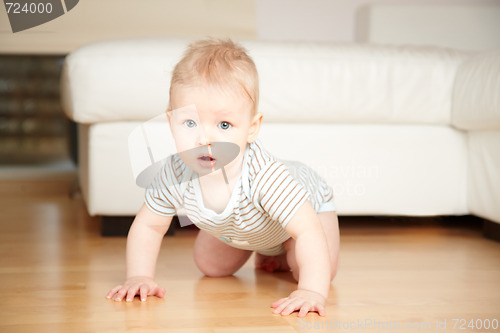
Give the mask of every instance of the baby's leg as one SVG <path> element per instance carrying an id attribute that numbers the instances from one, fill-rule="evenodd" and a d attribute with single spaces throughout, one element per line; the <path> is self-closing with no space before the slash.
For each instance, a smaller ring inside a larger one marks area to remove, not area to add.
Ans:
<path id="1" fill-rule="evenodd" d="M 194 260 L 199 269 L 206 275 L 212 277 L 216 277 L 229 276 L 233 274 L 244 265 L 252 253 L 252 251 L 243 250 L 232 247 L 224 243 L 208 233 L 206 231 L 200 230 L 194 245 Z"/>
<path id="2" fill-rule="evenodd" d="M 258 269 L 262 269 L 268 272 L 285 271 L 289 271 L 290 269 L 287 260 L 287 254 L 285 253 L 280 255 L 274 256 L 266 256 L 256 252 L 255 261 L 255 267 Z"/>
<path id="3" fill-rule="evenodd" d="M 333 280 L 337 272 L 339 251 L 339 233 L 338 218 L 336 212 L 323 212 L 317 214 L 324 231 L 327 242 L 330 257 L 331 273 L 331 280 Z M 299 268 L 296 260 L 295 251 L 295 240 L 291 238 L 283 244 L 287 252 L 287 261 L 293 273 L 294 278 L 298 281 L 299 279 Z"/>

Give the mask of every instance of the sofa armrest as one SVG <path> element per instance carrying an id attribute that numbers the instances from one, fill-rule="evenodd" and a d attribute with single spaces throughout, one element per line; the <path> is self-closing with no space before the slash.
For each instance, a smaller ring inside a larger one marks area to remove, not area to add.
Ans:
<path id="1" fill-rule="evenodd" d="M 165 112 L 168 106 L 168 95 L 170 84 L 170 77 L 172 69 L 179 60 L 188 41 L 181 39 L 145 38 L 143 39 L 119 40 L 109 41 L 87 45 L 70 54 L 66 59 L 61 76 L 61 93 L 63 108 L 67 116 L 78 123 L 90 124 L 103 122 L 122 121 L 145 121 Z"/>
<path id="2" fill-rule="evenodd" d="M 463 130 L 495 130 L 500 129 L 500 51 L 478 54 L 472 57 L 463 63 L 457 70 L 454 88 L 452 106 L 452 124 L 456 127 Z"/>

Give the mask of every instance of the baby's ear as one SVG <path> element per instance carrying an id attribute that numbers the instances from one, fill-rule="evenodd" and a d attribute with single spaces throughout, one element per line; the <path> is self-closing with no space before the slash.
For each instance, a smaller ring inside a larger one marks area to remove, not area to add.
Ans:
<path id="1" fill-rule="evenodd" d="M 263 117 L 263 114 L 260 112 L 258 112 L 252 117 L 251 124 L 249 129 L 249 133 L 248 137 L 247 142 L 250 143 L 254 142 L 257 138 L 259 133 Z"/>
<path id="2" fill-rule="evenodd" d="M 172 111 L 169 109 L 167 109 L 166 112 L 166 116 L 171 132 L 172 130 Z"/>

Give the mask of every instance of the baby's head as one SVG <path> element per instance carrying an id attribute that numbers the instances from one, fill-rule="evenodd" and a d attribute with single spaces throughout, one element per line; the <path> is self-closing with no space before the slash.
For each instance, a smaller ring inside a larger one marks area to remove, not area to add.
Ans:
<path id="1" fill-rule="evenodd" d="M 180 89 L 192 87 L 209 87 L 222 90 L 221 92 L 236 94 L 249 98 L 252 104 L 252 112 L 256 113 L 258 108 L 259 92 L 258 75 L 256 67 L 253 61 L 248 55 L 243 47 L 230 40 L 210 39 L 196 41 L 190 44 L 183 57 L 175 67 L 172 76 L 170 90 L 170 110 L 173 110 L 172 106 L 176 101 L 176 94 Z"/>
<path id="2" fill-rule="evenodd" d="M 170 105 L 167 113 L 176 144 L 179 153 L 195 148 L 208 145 L 217 142 L 233 143 L 239 147 L 240 152 L 245 151 L 246 145 L 254 141 L 260 129 L 262 114 L 257 112 L 259 95 L 258 76 L 255 64 L 242 47 L 229 40 L 208 39 L 195 42 L 190 44 L 184 56 L 175 67 L 172 76 L 170 91 Z"/>

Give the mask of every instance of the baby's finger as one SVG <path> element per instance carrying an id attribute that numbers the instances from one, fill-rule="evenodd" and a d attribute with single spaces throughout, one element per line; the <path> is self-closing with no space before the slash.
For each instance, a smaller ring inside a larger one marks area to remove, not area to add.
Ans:
<path id="1" fill-rule="evenodd" d="M 316 308 L 317 311 L 320 316 L 325 316 L 326 314 L 326 312 L 324 306 L 321 305 L 317 305 Z"/>
<path id="2" fill-rule="evenodd" d="M 136 285 L 131 286 L 128 290 L 126 301 L 129 302 L 133 301 L 133 300 L 136 294 L 137 295 L 139 291 L 140 285 L 136 284 Z"/>
<path id="3" fill-rule="evenodd" d="M 282 304 L 284 301 L 288 300 L 288 296 L 287 298 L 282 298 L 277 301 L 273 302 L 271 305 L 272 308 L 275 308 Z"/>
<path id="4" fill-rule="evenodd" d="M 295 311 L 296 310 L 300 309 L 302 302 L 301 300 L 295 300 L 291 302 L 281 311 L 281 315 L 285 315 L 285 316 L 289 315 Z"/>
<path id="5" fill-rule="evenodd" d="M 111 299 L 118 291 L 119 290 L 122 288 L 122 285 L 119 285 L 115 287 L 110 290 L 106 296 L 107 299 Z"/>
<path id="6" fill-rule="evenodd" d="M 113 300 L 118 301 L 122 301 L 125 296 L 127 293 L 128 289 L 126 287 L 122 287 L 116 294 L 115 299 Z"/>
<path id="7" fill-rule="evenodd" d="M 146 301 L 148 295 L 149 289 L 147 285 L 142 285 L 140 288 L 140 297 L 141 301 Z"/>
<path id="8" fill-rule="evenodd" d="M 294 299 L 287 298 L 287 299 L 274 309 L 273 313 L 278 314 L 283 314 L 283 312 L 288 306 L 294 302 Z"/>
<path id="9" fill-rule="evenodd" d="M 154 296 L 156 296 L 160 298 L 163 298 L 165 294 L 165 289 L 161 287 L 156 287 L 152 293 L 151 295 Z"/>
<path id="10" fill-rule="evenodd" d="M 311 304 L 307 302 L 305 303 L 304 303 L 300 309 L 298 316 L 299 317 L 305 317 L 311 309 Z"/>

